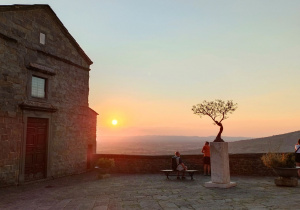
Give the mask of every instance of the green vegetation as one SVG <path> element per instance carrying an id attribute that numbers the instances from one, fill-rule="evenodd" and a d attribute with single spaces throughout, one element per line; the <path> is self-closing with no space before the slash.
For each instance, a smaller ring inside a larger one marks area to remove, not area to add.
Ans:
<path id="1" fill-rule="evenodd" d="M 284 154 L 276 153 L 265 153 L 261 158 L 261 159 L 266 167 L 271 168 L 278 168 L 276 167 L 285 168 L 295 168 L 295 157 L 294 153 L 282 153 Z"/>
<path id="2" fill-rule="evenodd" d="M 115 163 L 114 159 L 102 158 L 101 158 L 96 162 L 96 166 L 97 166 L 102 169 L 109 169 L 115 167 Z"/>
<path id="3" fill-rule="evenodd" d="M 203 116 L 209 116 L 214 122 L 214 124 L 219 126 L 220 128 L 219 132 L 215 140 L 213 141 L 218 142 L 224 142 L 224 141 L 221 137 L 221 135 L 223 131 L 223 126 L 221 122 L 229 117 L 226 115 L 233 113 L 237 108 L 237 104 L 232 101 L 233 100 L 229 100 L 226 102 L 222 100 L 218 99 L 214 101 L 205 101 L 205 100 L 200 104 L 194 105 L 192 108 L 193 113 L 200 116 L 200 118 Z"/>

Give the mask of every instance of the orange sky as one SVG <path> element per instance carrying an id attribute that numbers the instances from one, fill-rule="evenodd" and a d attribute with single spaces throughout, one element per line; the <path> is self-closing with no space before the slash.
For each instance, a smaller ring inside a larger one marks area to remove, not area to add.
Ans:
<path id="1" fill-rule="evenodd" d="M 300 41 L 299 14 L 300 2 L 273 1 L 262 5 L 261 1 L 231 1 L 225 2 L 189 1 L 190 2 L 133 1 L 115 4 L 105 3 L 101 9 L 99 28 L 92 31 L 98 35 L 89 37 L 97 44 L 89 49 L 88 53 L 94 61 L 90 79 L 90 106 L 100 114 L 98 118 L 98 140 L 105 136 L 140 135 L 160 135 L 213 136 L 217 134 L 219 128 L 207 117 L 200 118 L 191 112 L 192 106 L 205 100 L 232 100 L 238 104 L 238 109 L 224 121 L 224 136 L 263 137 L 299 130 L 300 108 L 299 86 L 300 70 Z M 120 122 L 114 127 L 111 123 L 114 118 Z"/>
<path id="2" fill-rule="evenodd" d="M 300 108 L 299 86 L 300 70 L 300 12 L 300 1 L 223 0 L 208 1 L 196 0 L 183 1 L 165 0 L 154 0 L 102 1 L 92 0 L 86 1 L 48 0 L 18 0 L 17 4 L 49 4 L 74 38 L 94 63 L 91 67 L 89 104 L 98 114 L 98 141 L 105 136 L 140 135 L 183 135 L 212 136 L 218 134 L 218 129 L 208 117 L 200 118 L 191 112 L 192 106 L 205 100 L 232 100 L 238 104 L 238 109 L 224 121 L 224 136 L 262 137 L 299 130 Z M 1 4 L 12 4 L 11 0 L 2 0 Z M 111 123 L 113 119 L 120 121 L 115 127 Z"/>
<path id="3" fill-rule="evenodd" d="M 238 104 L 238 109 L 223 122 L 224 128 L 223 136 L 265 137 L 299 130 L 300 108 L 300 88 L 299 84 L 300 72 L 300 11 L 300 1 L 222 0 L 207 1 L 197 0 L 182 1 L 166 0 L 154 0 L 100 1 L 96 0 L 82 1 L 56 0 L 19 0 L 15 2 L 8 0 L 2 0 L 1 4 L 49 4 L 65 26 L 93 62 L 90 73 L 90 81 L 89 106 L 98 113 L 97 139 L 101 140 L 108 136 L 157 135 L 211 136 L 217 135 L 219 128 L 207 117 L 200 118 L 191 111 L 192 106 L 205 100 L 209 101 L 217 99 L 232 100 Z M 112 126 L 112 119 L 118 120 L 118 125 Z"/>
<path id="4" fill-rule="evenodd" d="M 99 139 L 103 136 L 160 135 L 173 135 L 196 136 L 209 136 L 217 134 L 219 127 L 213 124 L 212 120 L 207 116 L 200 118 L 192 113 L 191 108 L 192 102 L 181 101 L 166 101 L 162 100 L 145 101 L 137 100 L 133 98 L 121 98 L 108 100 L 104 103 L 108 106 L 98 107 L 102 111 L 98 118 L 98 135 Z M 247 100 L 240 102 L 237 110 L 224 121 L 224 130 L 223 135 L 228 136 L 261 137 L 299 130 L 297 120 L 294 116 L 291 111 L 298 111 L 296 106 L 291 106 L 287 111 L 279 107 L 284 107 L 284 103 L 278 102 L 276 105 L 268 104 L 275 100 L 269 97 L 265 100 Z M 111 121 L 117 118 L 118 124 L 114 126 Z M 266 110 L 262 104 L 269 105 Z"/>

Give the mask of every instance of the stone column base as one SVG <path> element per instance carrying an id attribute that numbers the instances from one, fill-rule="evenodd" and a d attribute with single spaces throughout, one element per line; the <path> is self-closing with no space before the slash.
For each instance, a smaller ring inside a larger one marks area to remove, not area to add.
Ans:
<path id="1" fill-rule="evenodd" d="M 208 188 L 228 188 L 236 186 L 236 183 L 235 182 L 223 183 L 214 183 L 211 181 L 207 182 L 206 181 L 204 186 Z"/>
<path id="2" fill-rule="evenodd" d="M 287 178 L 283 177 L 279 177 L 274 179 L 274 183 L 278 186 L 283 186 L 294 187 L 298 186 L 298 178 L 293 177 Z"/>
<path id="3" fill-rule="evenodd" d="M 206 182 L 204 186 L 208 188 L 228 188 L 236 186 L 236 183 L 230 181 L 229 159 L 228 150 L 228 143 L 226 142 L 213 142 L 210 144 L 211 164 L 211 181 L 207 182 Z"/>

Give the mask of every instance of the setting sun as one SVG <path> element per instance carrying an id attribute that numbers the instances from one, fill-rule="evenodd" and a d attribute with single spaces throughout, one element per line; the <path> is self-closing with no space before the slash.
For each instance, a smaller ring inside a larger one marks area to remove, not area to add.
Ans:
<path id="1" fill-rule="evenodd" d="M 114 125 L 115 125 L 119 122 L 117 120 L 113 120 L 112 123 Z"/>

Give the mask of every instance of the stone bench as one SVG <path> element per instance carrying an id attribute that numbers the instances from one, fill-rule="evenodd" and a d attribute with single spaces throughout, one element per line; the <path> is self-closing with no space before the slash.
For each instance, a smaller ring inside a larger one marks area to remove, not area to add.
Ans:
<path id="1" fill-rule="evenodd" d="M 161 172 L 163 172 L 167 177 L 168 180 L 169 178 L 169 176 L 177 176 L 177 172 L 179 171 L 175 170 L 168 169 L 166 170 L 161 170 Z M 191 180 L 195 180 L 193 178 L 195 172 L 199 171 L 197 170 L 187 170 L 186 169 L 185 174 L 188 173 L 188 174 L 191 178 Z M 180 173 L 182 173 L 181 171 Z"/>

